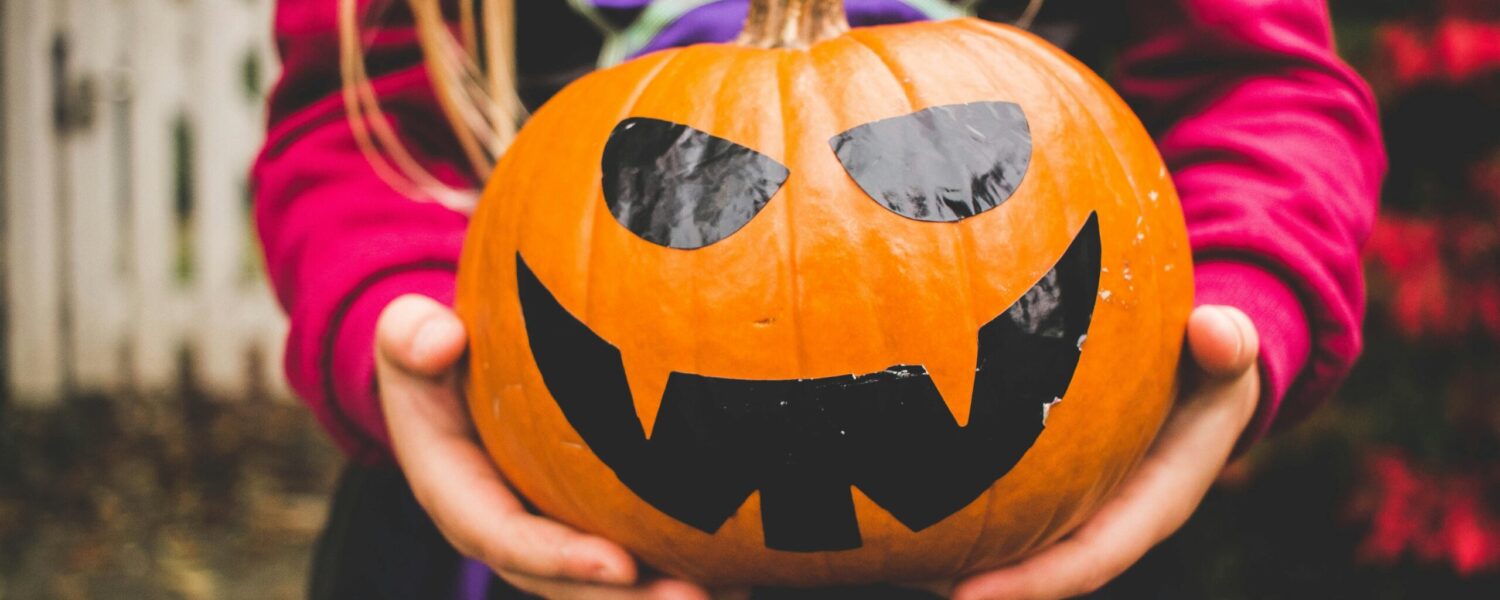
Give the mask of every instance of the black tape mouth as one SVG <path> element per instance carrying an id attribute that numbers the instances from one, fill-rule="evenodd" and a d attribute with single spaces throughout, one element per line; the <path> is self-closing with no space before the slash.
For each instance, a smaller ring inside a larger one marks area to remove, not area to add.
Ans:
<path id="1" fill-rule="evenodd" d="M 638 418 L 619 351 L 564 309 L 517 254 L 518 291 L 533 358 L 553 399 L 589 447 L 640 498 L 675 519 L 712 535 L 754 492 L 759 491 L 765 544 L 772 549 L 803 552 L 854 549 L 862 545 L 850 486 L 854 486 L 914 532 L 927 528 L 965 507 L 1012 469 L 1040 435 L 1049 409 L 1067 393 L 1093 313 L 1100 275 L 1100 238 L 1096 215 L 1091 215 L 1059 261 L 1013 305 L 980 328 L 969 424 L 960 426 L 922 365 L 897 365 L 873 373 L 811 379 L 741 380 L 675 372 L 670 374 L 651 436 L 648 440 Z"/>

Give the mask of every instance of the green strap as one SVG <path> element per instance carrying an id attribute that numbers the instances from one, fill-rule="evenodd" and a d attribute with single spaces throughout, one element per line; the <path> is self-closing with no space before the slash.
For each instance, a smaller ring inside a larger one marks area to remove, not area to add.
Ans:
<path id="1" fill-rule="evenodd" d="M 972 16 L 974 7 L 979 0 L 967 0 L 957 3 L 949 2 L 945 0 L 900 0 L 901 2 L 922 13 L 930 20 L 944 20 Z"/>
<path id="2" fill-rule="evenodd" d="M 567 0 L 569 5 L 574 9 L 574 11 L 587 19 L 600 31 L 607 35 L 614 32 L 613 28 L 609 22 L 598 12 L 596 6 L 588 0 Z"/>
<path id="3" fill-rule="evenodd" d="M 605 37 L 598 61 L 598 67 L 603 68 L 615 65 L 643 49 L 667 27 L 691 11 L 720 0 L 655 0 L 648 5 L 632 24 L 622 29 L 613 26 L 589 0 L 568 0 L 570 5 L 599 29 Z M 969 16 L 978 0 L 965 0 L 957 4 L 944 0 L 897 0 L 922 13 L 929 20 L 943 20 Z"/>
<path id="4" fill-rule="evenodd" d="M 570 5 L 578 12 L 593 23 L 604 35 L 604 41 L 597 64 L 602 69 L 619 63 L 648 45 L 662 30 L 689 12 L 719 0 L 656 0 L 650 3 L 630 25 L 622 29 L 615 27 L 597 11 L 597 7 L 588 0 L 569 0 Z"/>

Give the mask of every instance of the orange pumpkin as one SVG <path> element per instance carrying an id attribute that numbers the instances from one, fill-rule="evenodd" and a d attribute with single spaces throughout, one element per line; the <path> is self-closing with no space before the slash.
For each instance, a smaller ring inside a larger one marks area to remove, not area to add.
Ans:
<path id="1" fill-rule="evenodd" d="M 1066 54 L 1021 30 L 971 19 L 848 30 L 838 0 L 757 0 L 740 43 L 671 49 L 591 74 L 562 91 L 530 120 L 499 165 L 474 215 L 460 270 L 458 308 L 471 333 L 470 404 L 480 435 L 504 475 L 541 513 L 616 541 L 650 565 L 700 582 L 804 585 L 940 579 L 1012 562 L 1066 534 L 1105 500 L 1147 449 L 1174 398 L 1175 369 L 1191 300 L 1191 265 L 1182 213 L 1163 162 L 1139 120 L 1104 82 Z"/>

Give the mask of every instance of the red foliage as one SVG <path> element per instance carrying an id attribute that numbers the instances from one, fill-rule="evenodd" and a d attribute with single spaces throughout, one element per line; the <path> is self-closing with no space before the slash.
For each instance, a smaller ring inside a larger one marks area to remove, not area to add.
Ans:
<path id="1" fill-rule="evenodd" d="M 1446 508 L 1438 535 L 1440 540 L 1439 546 L 1443 548 L 1456 571 L 1466 575 L 1492 570 L 1500 563 L 1500 521 L 1485 511 L 1481 482 L 1472 477 L 1464 477 L 1448 482 L 1447 487 Z"/>
<path id="2" fill-rule="evenodd" d="M 1403 194 L 1408 213 L 1386 211 L 1377 221 L 1367 248 L 1376 307 L 1385 312 L 1373 314 L 1370 323 L 1428 343 L 1411 350 L 1429 352 L 1439 344 L 1472 362 L 1458 362 L 1442 375 L 1422 373 L 1428 379 L 1446 378 L 1433 407 L 1446 415 L 1445 432 L 1456 448 L 1492 447 L 1500 429 L 1500 410 L 1494 401 L 1500 380 L 1490 359 L 1473 355 L 1472 338 L 1478 332 L 1500 341 L 1500 140 L 1492 140 L 1495 129 L 1475 121 L 1500 109 L 1500 3 L 1493 0 L 1439 0 L 1426 7 L 1438 11 L 1435 19 L 1409 18 L 1376 27 L 1373 60 L 1366 65 L 1386 104 L 1387 131 L 1407 153 L 1392 163 L 1392 191 Z M 1424 469 L 1416 466 L 1398 449 L 1377 447 L 1366 451 L 1363 479 L 1353 500 L 1353 517 L 1369 522 L 1369 532 L 1357 551 L 1360 561 L 1385 565 L 1406 561 L 1447 564 L 1459 575 L 1500 572 L 1500 506 L 1486 503 L 1485 497 L 1500 498 L 1500 464 L 1464 459 L 1457 465 Z"/>
<path id="3" fill-rule="evenodd" d="M 1385 215 L 1377 223 L 1367 248 L 1370 260 L 1386 276 L 1390 289 L 1390 315 L 1396 328 L 1407 337 L 1455 338 L 1478 328 L 1500 339 L 1500 230 L 1492 220 L 1457 216 L 1437 218 L 1420 218 Z"/>
<path id="4" fill-rule="evenodd" d="M 1380 27 L 1376 34 L 1379 54 L 1394 84 L 1401 89 L 1424 83 L 1441 82 L 1459 84 L 1468 82 L 1483 74 L 1500 71 L 1500 22 L 1481 21 L 1455 17 L 1445 17 L 1429 28 L 1409 23 L 1392 23 Z"/>
<path id="5" fill-rule="evenodd" d="M 1441 476 L 1419 472 L 1398 451 L 1384 450 L 1368 455 L 1366 461 L 1366 481 L 1356 498 L 1355 515 L 1370 518 L 1371 530 L 1359 549 L 1360 560 L 1389 566 L 1409 554 L 1426 563 L 1445 562 L 1462 575 L 1493 571 L 1500 567 L 1500 521 L 1486 511 L 1482 499 L 1483 481 L 1472 475 Z"/>
<path id="6" fill-rule="evenodd" d="M 1407 337 L 1454 338 L 1478 329 L 1500 340 L 1500 145 L 1489 150 L 1473 148 L 1479 155 L 1463 154 L 1454 160 L 1474 163 L 1459 168 L 1458 189 L 1443 191 L 1421 189 L 1420 193 L 1442 193 L 1442 198 L 1422 198 L 1423 203 L 1439 208 L 1437 215 L 1423 217 L 1385 213 L 1375 227 L 1369 246 L 1369 257 L 1388 279 L 1390 316 L 1396 328 Z M 1387 83 L 1387 92 L 1398 95 L 1425 84 L 1440 84 L 1454 90 L 1487 88 L 1490 76 L 1500 76 L 1500 4 L 1491 0 L 1449 0 L 1439 3 L 1440 17 L 1430 21 L 1412 19 L 1387 23 L 1376 28 L 1375 77 Z M 1424 167 L 1416 164 L 1397 164 L 1392 170 Z M 1448 173 L 1427 173 L 1429 177 L 1453 178 Z M 1418 115 L 1402 113 L 1401 118 L 1412 119 Z"/>

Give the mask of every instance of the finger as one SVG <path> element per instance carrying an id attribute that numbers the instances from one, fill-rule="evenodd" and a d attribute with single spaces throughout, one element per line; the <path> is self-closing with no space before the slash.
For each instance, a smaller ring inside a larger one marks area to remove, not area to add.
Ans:
<path id="1" fill-rule="evenodd" d="M 1178 529 L 1192 513 L 1223 466 L 1253 410 L 1257 387 L 1253 373 L 1247 372 L 1232 380 L 1209 380 L 1176 407 L 1147 457 L 1111 500 L 1072 536 L 1013 566 L 972 577 L 956 586 L 954 599 L 1062 598 L 1090 593 L 1124 571 L 1157 543 Z"/>
<path id="2" fill-rule="evenodd" d="M 575 581 L 542 578 L 516 573 L 500 573 L 501 577 L 520 590 L 548 599 L 654 600 L 710 600 L 711 595 L 700 587 L 678 580 L 658 579 L 631 586 L 617 586 L 582 583 Z"/>
<path id="3" fill-rule="evenodd" d="M 451 310 L 434 300 L 423 295 L 409 294 L 395 299 L 383 311 L 377 323 L 377 353 L 398 367 L 413 373 L 434 377 L 442 375 L 462 356 L 466 343 L 466 334 L 463 324 Z"/>
<path id="4" fill-rule="evenodd" d="M 439 529 L 459 551 L 482 561 L 497 570 L 506 570 L 544 578 L 570 578 L 612 584 L 628 584 L 636 579 L 635 563 L 621 547 L 595 536 L 586 535 L 552 521 L 529 514 L 501 480 L 489 458 L 473 439 L 456 386 L 402 371 L 383 358 L 376 362 L 381 386 L 381 398 L 395 453 L 418 501 L 431 516 Z"/>
<path id="5" fill-rule="evenodd" d="M 1193 359 L 1204 372 L 1214 377 L 1234 377 L 1251 368 L 1256 362 L 1258 355 L 1258 336 L 1252 321 L 1241 311 L 1235 307 L 1212 305 L 1206 305 L 1195 309 L 1190 317 L 1187 328 L 1188 345 Z"/>

